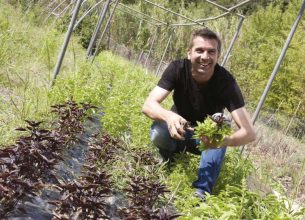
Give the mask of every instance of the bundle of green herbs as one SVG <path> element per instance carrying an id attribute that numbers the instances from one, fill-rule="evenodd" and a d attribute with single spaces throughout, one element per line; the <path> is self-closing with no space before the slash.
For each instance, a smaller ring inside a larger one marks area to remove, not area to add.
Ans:
<path id="1" fill-rule="evenodd" d="M 223 114 L 219 114 L 217 115 L 209 116 L 202 122 L 198 122 L 197 120 L 197 125 L 195 128 L 194 135 L 193 137 L 201 140 L 199 146 L 198 144 L 198 149 L 201 151 L 206 150 L 209 148 L 206 143 L 201 138 L 206 137 L 210 143 L 216 143 L 214 144 L 221 143 L 224 139 L 224 138 L 232 133 L 232 129 L 226 118 Z"/>

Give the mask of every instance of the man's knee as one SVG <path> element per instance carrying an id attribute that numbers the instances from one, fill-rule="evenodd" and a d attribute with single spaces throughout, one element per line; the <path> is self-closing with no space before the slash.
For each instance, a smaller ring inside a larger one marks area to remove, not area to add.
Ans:
<path id="1" fill-rule="evenodd" d="M 166 124 L 165 122 L 156 121 L 152 124 L 151 129 L 151 140 L 154 145 L 160 149 L 164 149 L 170 151 L 175 151 L 176 149 L 176 141 L 171 138 Z"/>
<path id="2" fill-rule="evenodd" d="M 160 146 L 158 145 L 162 144 L 162 135 L 159 130 L 155 129 L 152 129 L 151 132 L 151 139 L 152 143 L 156 146 Z"/>

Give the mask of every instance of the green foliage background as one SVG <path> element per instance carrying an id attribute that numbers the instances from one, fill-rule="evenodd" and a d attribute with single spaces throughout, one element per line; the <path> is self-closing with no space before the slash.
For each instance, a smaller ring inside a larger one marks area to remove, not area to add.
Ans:
<path id="1" fill-rule="evenodd" d="M 247 15 L 240 34 L 226 66 L 236 76 L 249 106 L 255 108 L 278 58 L 303 0 L 258 0 L 245 4 L 235 11 Z M 119 4 L 101 48 L 108 48 L 108 39 L 110 38 L 117 44 L 124 45 L 139 55 L 141 51 L 148 54 L 153 34 L 158 31 L 158 36 L 152 51 L 151 58 L 156 66 L 160 59 L 171 31 L 176 30 L 168 51 L 165 56 L 166 61 L 186 56 L 186 50 L 190 34 L 193 29 L 203 27 L 198 25 L 188 26 L 170 26 L 174 24 L 188 23 L 189 21 L 165 11 L 144 1 L 134 1 L 124 0 L 123 3 L 130 7 L 147 15 L 167 23 L 169 25 L 161 25 L 157 31 L 156 21 L 140 15 Z M 264 106 L 268 110 L 277 109 L 291 116 L 300 101 L 305 100 L 305 74 L 303 62 L 304 52 L 304 15 L 289 48 Z M 167 0 L 169 1 L 155 0 L 153 2 L 194 20 L 218 16 L 224 11 L 204 1 Z M 223 50 L 221 61 L 230 43 L 240 19 L 232 14 L 215 20 L 207 21 L 204 25 L 218 32 L 223 42 Z M 81 44 L 86 47 L 89 41 L 97 19 L 97 14 L 93 14 L 83 21 L 76 31 L 80 37 Z M 235 0 L 219 0 L 215 2 L 228 8 L 242 2 Z M 305 115 L 305 107 L 303 103 L 296 116 L 303 119 Z M 81 11 L 81 16 L 88 8 L 91 1 L 88 1 Z M 67 24 L 70 17 L 66 15 L 63 19 L 58 20 Z"/>
<path id="2" fill-rule="evenodd" d="M 245 96 L 250 104 L 257 103 L 277 60 L 290 31 L 292 25 L 295 20 L 302 1 L 298 0 L 293 0 L 283 12 L 280 5 L 270 5 L 264 10 L 259 10 L 251 15 L 244 25 L 242 34 L 234 49 L 230 62 L 230 68 L 235 74 L 237 79 L 241 86 Z M 286 56 L 283 61 L 266 100 L 265 107 L 272 109 L 279 109 L 291 115 L 295 110 L 299 102 L 305 100 L 305 68 L 303 62 L 305 47 L 305 40 L 304 36 L 305 20 L 303 16 L 287 52 Z M 304 119 L 305 105 L 303 104 L 297 114 Z"/>
<path id="3" fill-rule="evenodd" d="M 0 25 L 1 30 L 0 39 L 0 67 L 1 91 L 7 91 L 6 95 L 1 95 L 0 112 L 0 133 L 2 137 L 1 146 L 12 142 L 17 135 L 13 128 L 20 127 L 24 119 L 37 120 L 52 122 L 52 115 L 49 109 L 50 105 L 64 101 L 72 97 L 76 102 L 90 102 L 100 108 L 106 115 L 101 118 L 103 128 L 113 135 L 120 138 L 125 144 L 126 154 L 134 150 L 156 152 L 149 140 L 149 129 L 151 121 L 140 112 L 144 100 L 158 79 L 132 63 L 109 52 L 103 52 L 98 56 L 93 64 L 84 60 L 85 52 L 76 41 L 85 42 L 86 35 L 80 35 L 72 39 L 63 67 L 54 87 L 50 89 L 50 72 L 53 68 L 62 42 L 64 34 L 54 28 L 32 25 L 38 22 L 36 15 L 29 14 L 29 20 L 21 11 L 1 2 Z M 305 214 L 292 212 L 289 206 L 285 206 L 285 202 L 291 202 L 288 198 L 279 199 L 271 195 L 261 196 L 248 190 L 245 183 L 247 177 L 253 170 L 251 161 L 240 158 L 237 151 L 228 151 L 219 180 L 213 194 L 208 196 L 206 203 L 200 203 L 192 194 L 194 190 L 190 186 L 195 179 L 198 165 L 198 157 L 189 154 L 177 156 L 177 163 L 169 169 L 160 169 L 155 175 L 166 183 L 171 192 L 163 203 L 174 206 L 177 210 L 183 214 L 182 219 L 302 219 Z M 243 73 L 252 74 L 251 70 L 260 70 L 254 79 L 266 80 L 275 60 L 295 15 L 301 1 L 296 0 L 285 8 L 277 4 L 267 7 L 266 12 L 270 11 L 268 16 L 264 17 L 263 8 L 249 10 L 252 14 L 249 18 L 247 29 L 243 29 L 241 37 L 228 65 L 240 79 L 240 84 L 246 89 L 253 83 L 257 87 L 257 82 L 248 77 L 240 75 Z M 208 14 L 210 8 L 200 10 L 202 1 L 167 1 L 165 5 L 188 15 L 196 15 Z M 231 16 L 227 19 L 223 19 L 211 24 L 224 37 L 225 47 L 230 41 L 235 28 L 228 29 L 236 24 L 237 19 Z M 184 28 L 177 32 L 171 53 L 167 56 L 168 60 L 175 56 L 183 56 L 190 29 Z M 121 163 L 115 164 L 112 175 L 118 187 L 122 187 L 126 179 L 126 170 L 129 166 L 129 162 L 123 154 Z M 266 21 L 272 16 L 274 20 L 280 19 L 282 15 L 286 15 L 289 21 L 282 18 L 280 25 L 287 23 L 286 29 L 275 32 L 283 38 L 269 37 L 269 32 L 276 28 L 260 20 L 259 12 Z M 135 40 L 131 40 L 129 45 L 136 49 L 142 49 L 149 29 L 143 25 L 143 32 L 130 33 L 129 40 L 133 35 Z M 300 64 L 301 53 L 298 49 L 298 42 L 302 42 L 301 33 L 298 32 L 292 49 L 290 62 Z M 127 24 L 131 32 L 135 32 L 135 28 L 126 22 L 121 24 L 121 32 L 116 37 L 126 37 L 124 31 Z M 252 56 L 244 59 L 251 54 L 271 59 L 268 63 L 261 59 L 259 63 L 253 62 Z M 146 9 L 146 13 L 157 13 L 160 19 L 175 19 L 168 15 Z M 138 1 L 125 1 L 131 5 L 144 8 L 147 6 Z M 286 61 L 288 66 L 286 72 L 293 76 L 297 70 Z M 255 98 L 251 90 L 246 92 L 248 102 Z M 255 33 L 266 25 L 265 37 Z M 163 49 L 157 47 L 153 56 L 158 57 Z M 166 31 L 159 40 L 159 46 L 166 38 Z M 140 174 L 149 175 L 143 166 Z M 274 51 L 273 61 L 270 57 L 270 51 Z M 114 31 L 116 26 L 114 21 L 111 31 Z M 273 39 L 273 44 L 269 44 L 269 38 Z M 299 77 L 300 84 L 305 82 Z M 263 47 L 256 51 L 261 43 Z M 18 1 L 18 2 L 24 5 L 25 1 Z M 273 45 L 278 45 L 271 50 Z M 268 51 L 266 55 L 261 54 Z"/>

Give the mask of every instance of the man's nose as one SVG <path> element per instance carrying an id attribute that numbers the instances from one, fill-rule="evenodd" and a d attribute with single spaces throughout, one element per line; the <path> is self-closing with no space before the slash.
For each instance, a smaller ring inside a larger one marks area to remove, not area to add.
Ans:
<path id="1" fill-rule="evenodd" d="M 209 59 L 209 56 L 208 51 L 207 53 L 206 51 L 201 54 L 201 59 Z"/>

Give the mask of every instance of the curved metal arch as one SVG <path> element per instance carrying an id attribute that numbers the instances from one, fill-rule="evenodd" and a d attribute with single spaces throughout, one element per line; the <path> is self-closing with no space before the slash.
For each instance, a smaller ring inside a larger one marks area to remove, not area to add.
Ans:
<path id="1" fill-rule="evenodd" d="M 145 17 L 148 17 L 155 21 L 165 25 L 167 25 L 167 23 L 160 20 L 152 17 L 148 15 L 138 11 L 130 7 L 129 7 L 122 3 L 119 3 L 119 5 L 124 7 Z"/>
<path id="2" fill-rule="evenodd" d="M 77 27 L 87 15 L 89 15 L 93 10 L 94 9 L 103 2 L 106 0 L 102 0 L 100 1 L 95 4 L 87 11 L 82 15 L 76 23 L 73 28 L 74 31 Z"/>
<path id="3" fill-rule="evenodd" d="M 205 25 L 202 23 L 198 22 L 195 20 L 189 18 L 185 16 L 173 11 L 168 9 L 163 6 L 159 5 L 148 0 L 144 0 L 144 1 L 153 5 L 166 11 L 177 16 L 185 19 L 194 23 L 198 25 Z"/>

